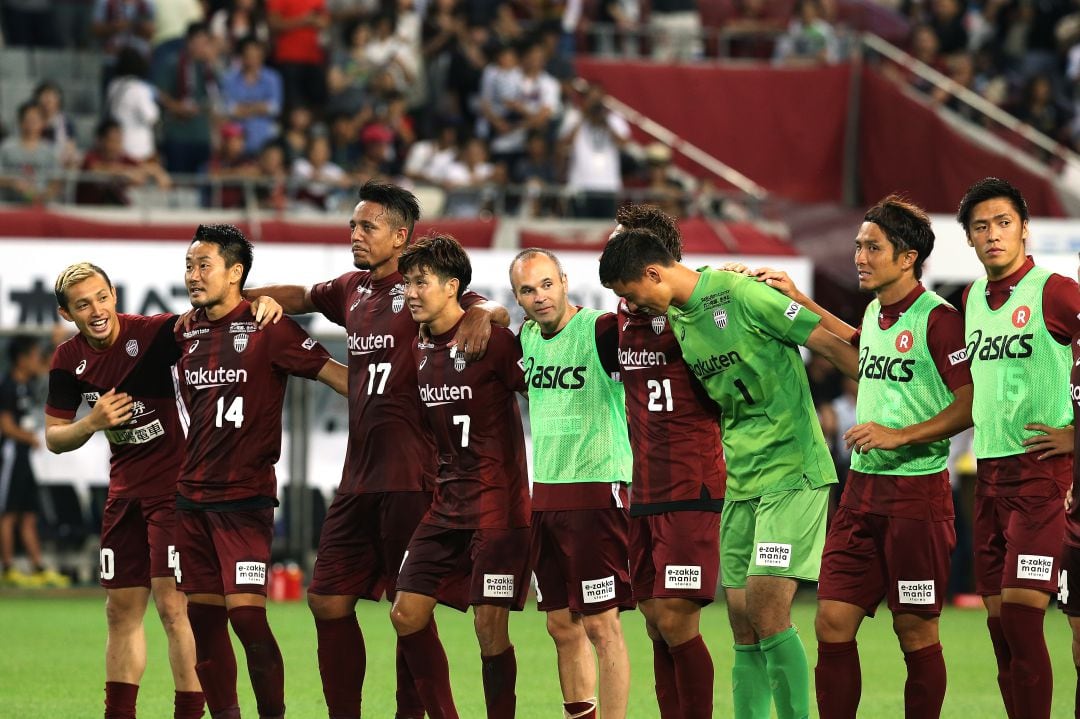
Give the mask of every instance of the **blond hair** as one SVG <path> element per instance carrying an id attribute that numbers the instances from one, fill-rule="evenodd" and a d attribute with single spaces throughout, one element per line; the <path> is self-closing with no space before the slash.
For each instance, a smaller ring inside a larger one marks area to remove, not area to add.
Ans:
<path id="1" fill-rule="evenodd" d="M 113 287 L 110 279 L 103 269 L 89 262 L 80 262 L 71 265 L 64 269 L 58 276 L 54 285 L 54 293 L 59 307 L 66 310 L 68 305 L 67 292 L 71 287 L 99 274 L 106 282 L 109 288 Z"/>

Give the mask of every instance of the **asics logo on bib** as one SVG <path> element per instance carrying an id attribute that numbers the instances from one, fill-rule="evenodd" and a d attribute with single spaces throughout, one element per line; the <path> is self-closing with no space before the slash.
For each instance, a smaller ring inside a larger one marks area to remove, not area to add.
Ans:
<path id="1" fill-rule="evenodd" d="M 689 363 L 690 368 L 694 375 L 700 379 L 703 379 L 722 372 L 743 361 L 737 351 L 732 351 L 725 354 L 712 356 L 704 359 Z"/>
<path id="2" fill-rule="evenodd" d="M 910 382 L 914 378 L 913 368 L 917 362 L 913 359 L 906 359 L 895 357 L 871 355 L 867 346 L 860 351 L 859 374 L 861 378 L 887 380 L 903 383 Z"/>
<path id="3" fill-rule="evenodd" d="M 528 386 L 538 389 L 581 389 L 585 386 L 587 366 L 570 366 L 566 367 L 541 365 L 532 368 L 531 372 L 526 372 Z"/>
<path id="4" fill-rule="evenodd" d="M 1006 335 L 984 336 L 982 330 L 975 330 L 967 347 L 967 356 L 972 359 L 978 358 L 983 361 L 997 360 L 1006 358 L 1015 359 L 1029 358 L 1033 350 L 1031 343 L 1035 336 L 1031 333 Z"/>
<path id="5" fill-rule="evenodd" d="M 362 354 L 371 352 L 380 349 L 388 348 L 392 349 L 395 345 L 393 336 L 389 334 L 380 335 L 370 334 L 363 336 L 354 334 L 350 334 L 347 339 L 347 346 L 350 352 Z"/>

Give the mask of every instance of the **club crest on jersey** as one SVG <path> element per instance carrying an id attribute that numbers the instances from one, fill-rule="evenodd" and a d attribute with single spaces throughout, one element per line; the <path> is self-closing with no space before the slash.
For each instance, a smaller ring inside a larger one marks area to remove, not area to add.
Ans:
<path id="1" fill-rule="evenodd" d="M 233 342 L 234 350 L 238 353 L 242 353 L 248 345 L 249 337 L 247 334 L 242 333 L 234 335 Z"/>
<path id="2" fill-rule="evenodd" d="M 727 325 L 727 311 L 721 308 L 714 311 L 713 314 L 714 322 L 719 329 L 724 329 Z"/>
<path id="3" fill-rule="evenodd" d="M 83 359 L 77 366 L 75 370 L 75 375 L 81 375 L 85 371 L 87 364 L 87 360 Z"/>
<path id="4" fill-rule="evenodd" d="M 404 290 L 404 285 L 400 283 L 394 286 L 391 290 L 390 293 L 392 297 L 392 310 L 395 314 L 400 312 L 404 307 L 405 303 Z"/>
<path id="5" fill-rule="evenodd" d="M 457 353 L 454 359 L 454 369 L 459 372 L 463 372 L 466 367 L 466 359 L 464 355 L 460 353 Z"/>
<path id="6" fill-rule="evenodd" d="M 137 340 L 133 339 L 129 339 L 125 346 L 125 351 L 129 356 L 134 357 L 138 355 L 139 349 Z"/>
<path id="7" fill-rule="evenodd" d="M 666 325 L 666 315 L 659 315 L 652 318 L 651 323 L 654 333 L 658 335 L 662 333 Z"/>

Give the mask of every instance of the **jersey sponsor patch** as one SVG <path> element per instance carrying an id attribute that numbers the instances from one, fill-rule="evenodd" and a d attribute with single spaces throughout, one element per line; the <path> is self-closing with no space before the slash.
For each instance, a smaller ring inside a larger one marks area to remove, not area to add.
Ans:
<path id="1" fill-rule="evenodd" d="M 950 366 L 954 366 L 967 360 L 967 349 L 966 347 L 949 354 L 948 357 L 950 364 Z"/>
<path id="2" fill-rule="evenodd" d="M 597 603 L 611 600 L 615 598 L 615 578 L 613 575 L 602 579 L 582 581 L 582 591 L 584 603 Z"/>
<path id="3" fill-rule="evenodd" d="M 165 432 L 160 420 L 155 420 L 143 426 L 129 429 L 113 429 L 105 430 L 104 433 L 109 442 L 116 445 L 127 444 L 143 444 L 163 436 Z"/>
<path id="4" fill-rule="evenodd" d="M 249 585 L 265 585 L 266 581 L 266 567 L 265 563 L 259 562 L 237 562 L 235 583 L 238 585 L 244 584 Z"/>
<path id="5" fill-rule="evenodd" d="M 936 601 L 935 583 L 932 579 L 925 581 L 898 581 L 898 587 L 899 603 L 904 604 L 934 605 Z"/>
<path id="6" fill-rule="evenodd" d="M 702 574 L 700 565 L 665 565 L 665 589 L 691 589 L 696 590 L 701 589 Z"/>
<path id="7" fill-rule="evenodd" d="M 912 349 L 914 345 L 914 338 L 912 332 L 905 330 L 897 336 L 895 345 L 897 350 L 902 353 L 906 353 Z"/>
<path id="8" fill-rule="evenodd" d="M 1045 581 L 1051 579 L 1053 571 L 1054 558 L 1050 556 L 1040 555 L 1032 555 L 1020 554 L 1017 560 L 1017 579 L 1029 579 L 1039 581 Z"/>
<path id="9" fill-rule="evenodd" d="M 760 542 L 756 546 L 756 557 L 755 562 L 756 566 L 774 567 L 781 568 L 789 568 L 791 561 L 791 544 Z"/>
<path id="10" fill-rule="evenodd" d="M 789 320 L 794 321 L 796 318 L 802 306 L 796 302 L 791 302 L 785 311 L 784 314 Z"/>
<path id="11" fill-rule="evenodd" d="M 483 598 L 513 598 L 515 593 L 514 574 L 484 574 Z"/>

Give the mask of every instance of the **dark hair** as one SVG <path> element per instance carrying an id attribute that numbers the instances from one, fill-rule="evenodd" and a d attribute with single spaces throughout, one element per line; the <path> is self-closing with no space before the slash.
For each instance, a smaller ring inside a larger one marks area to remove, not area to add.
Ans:
<path id="1" fill-rule="evenodd" d="M 642 204 L 628 204 L 620 207 L 617 211 L 615 216 L 616 222 L 625 229 L 636 229 L 647 230 L 657 237 L 664 245 L 674 260 L 681 261 L 683 248 L 681 235 L 676 220 L 654 205 Z"/>
<path id="2" fill-rule="evenodd" d="M 224 259 L 226 268 L 239 264 L 244 266 L 239 288 L 243 288 L 253 263 L 253 247 L 251 243 L 237 227 L 227 224 L 200 224 L 196 230 L 192 242 L 209 242 L 218 245 L 220 253 Z"/>
<path id="3" fill-rule="evenodd" d="M 95 129 L 95 139 L 102 140 L 110 131 L 122 129 L 118 121 L 110 117 L 101 120 L 97 125 Z"/>
<path id="4" fill-rule="evenodd" d="M 244 37 L 238 42 L 236 52 L 237 55 L 242 55 L 250 45 L 254 45 L 260 48 L 265 54 L 266 49 L 261 41 L 255 35 L 249 34 Z"/>
<path id="5" fill-rule="evenodd" d="M 459 279 L 456 298 L 460 299 L 471 281 L 472 273 L 471 263 L 467 254 L 459 242 L 452 235 L 436 233 L 422 237 L 403 251 L 398 260 L 398 271 L 403 275 L 414 269 L 431 271 L 444 283 L 453 278 Z"/>
<path id="6" fill-rule="evenodd" d="M 369 180 L 359 190 L 359 202 L 370 202 L 381 205 L 387 212 L 388 219 L 392 225 L 403 226 L 407 228 L 406 246 L 411 242 L 415 224 L 420 218 L 420 207 L 416 197 L 412 192 L 391 183 Z"/>
<path id="7" fill-rule="evenodd" d="M 189 42 L 194 36 L 204 33 L 208 35 L 210 34 L 208 23 L 197 21 L 189 24 L 186 29 L 185 38 Z"/>
<path id="8" fill-rule="evenodd" d="M 32 110 L 39 110 L 37 103 L 33 100 L 27 100 L 19 105 L 17 115 L 19 123 L 23 122 L 26 114 Z"/>
<path id="9" fill-rule="evenodd" d="M 12 366 L 16 364 L 18 360 L 41 347 L 41 342 L 39 338 L 33 335 L 21 334 L 13 337 L 10 341 L 8 347 L 8 357 Z"/>
<path id="10" fill-rule="evenodd" d="M 118 52 L 114 73 L 114 77 L 119 78 L 129 76 L 141 78 L 146 78 L 149 71 L 149 66 L 147 60 L 143 54 L 131 46 L 125 46 Z"/>
<path id="11" fill-rule="evenodd" d="M 1009 182 L 995 177 L 986 177 L 970 186 L 961 200 L 956 217 L 966 234 L 970 236 L 969 227 L 972 212 L 975 206 L 987 200 L 1003 198 L 1009 201 L 1019 215 L 1022 223 L 1029 221 L 1029 212 L 1027 204 L 1020 190 Z"/>
<path id="12" fill-rule="evenodd" d="M 35 103 L 40 102 L 40 98 L 43 93 L 50 90 L 56 92 L 60 100 L 60 107 L 63 107 L 64 94 L 60 86 L 51 80 L 46 79 L 38 83 L 33 92 L 32 96 Z"/>
<path id="13" fill-rule="evenodd" d="M 917 279 L 921 278 L 923 263 L 933 250 L 935 238 L 930 219 L 925 211 L 896 194 L 890 194 L 868 210 L 863 217 L 864 221 L 876 224 L 884 233 L 894 247 L 894 260 L 901 252 L 912 250 L 917 251 L 917 258 L 914 265 L 914 274 Z"/>
<path id="14" fill-rule="evenodd" d="M 675 259 L 662 241 L 651 231 L 644 229 L 629 229 L 609 239 L 600 258 L 599 273 L 601 283 L 607 286 L 614 282 L 628 282 L 638 280 L 643 276 L 648 265 L 658 264 L 669 268 L 675 263 Z"/>

